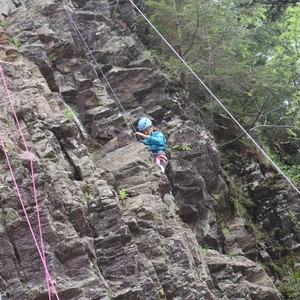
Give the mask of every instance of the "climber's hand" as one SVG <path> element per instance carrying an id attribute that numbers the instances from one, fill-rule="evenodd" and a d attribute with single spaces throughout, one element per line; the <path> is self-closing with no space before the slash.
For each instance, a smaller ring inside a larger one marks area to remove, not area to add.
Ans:
<path id="1" fill-rule="evenodd" d="M 136 132 L 136 135 L 143 138 L 148 139 L 149 139 L 149 135 L 146 135 L 140 132 Z"/>

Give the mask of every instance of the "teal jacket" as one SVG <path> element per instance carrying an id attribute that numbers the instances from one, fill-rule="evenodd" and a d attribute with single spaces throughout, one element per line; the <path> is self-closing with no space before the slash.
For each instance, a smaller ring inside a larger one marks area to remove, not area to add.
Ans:
<path id="1" fill-rule="evenodd" d="M 146 145 L 150 148 L 154 155 L 155 156 L 159 155 L 160 153 L 160 151 L 164 151 L 166 148 L 166 138 L 164 134 L 162 132 L 158 131 L 155 131 L 150 135 L 149 139 L 144 139 L 143 138 L 142 143 Z"/>

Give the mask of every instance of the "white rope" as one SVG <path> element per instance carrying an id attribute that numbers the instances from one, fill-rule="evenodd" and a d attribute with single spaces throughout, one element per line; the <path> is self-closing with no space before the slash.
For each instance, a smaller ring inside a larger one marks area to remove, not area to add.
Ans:
<path id="1" fill-rule="evenodd" d="M 90 54 L 93 60 L 100 72 L 108 86 L 113 95 L 119 106 L 122 110 L 124 114 L 124 116 L 123 116 L 127 125 L 129 124 L 127 123 L 129 120 L 130 125 L 129 128 L 134 132 L 136 132 L 136 130 L 132 123 L 130 119 L 124 118 L 128 115 L 125 109 L 115 92 L 107 78 L 103 72 L 97 61 L 90 48 L 86 42 L 84 38 L 80 32 L 74 20 L 69 12 L 63 4 L 63 7 L 67 14 L 70 20 L 70 22 L 72 26 L 79 36 L 82 41 L 84 45 L 87 48 L 88 52 L 86 53 Z"/>
<path id="2" fill-rule="evenodd" d="M 203 86 L 224 110 L 229 116 L 238 126 L 254 144 L 261 152 L 270 162 L 275 168 L 287 181 L 300 196 L 300 192 L 298 189 L 293 183 L 283 172 L 276 164 L 268 155 L 251 136 L 235 118 L 230 112 L 224 105 L 214 94 L 192 69 L 185 61 L 176 51 L 172 46 L 156 28 L 142 12 L 133 2 L 132 0 L 129 0 L 130 2 L 134 7 L 143 17 L 147 22 L 168 46 L 173 52 L 177 57 L 188 69 Z"/>

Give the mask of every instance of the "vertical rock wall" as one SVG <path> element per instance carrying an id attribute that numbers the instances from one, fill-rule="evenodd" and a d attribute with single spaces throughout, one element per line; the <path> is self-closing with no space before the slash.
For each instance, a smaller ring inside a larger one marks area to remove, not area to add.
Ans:
<path id="1" fill-rule="evenodd" d="M 111 17 L 115 4 L 104 1 L 51 1 L 33 0 L 14 4 L 1 0 L 0 11 L 5 18 L 0 33 L 0 62 L 7 78 L 8 85 L 34 164 L 35 177 L 48 268 L 61 299 L 178 299 L 282 299 L 280 294 L 263 268 L 245 257 L 246 250 L 239 243 L 243 237 L 249 241 L 249 248 L 256 248 L 240 217 L 232 220 L 233 210 L 230 204 L 230 190 L 221 173 L 219 154 L 212 136 L 188 111 L 187 96 L 181 89 L 175 91 L 170 88 L 172 84 L 159 69 L 136 35 L 131 31 L 135 13 L 128 3 L 118 3 L 124 19 Z M 0 150 L 1 185 L 0 196 L 0 240 L 0 294 L 3 299 L 48 299 L 46 282 L 42 263 L 31 236 L 2 150 Z M 1 84 L 1 133 L 32 225 L 38 237 L 38 230 L 29 158 L 20 138 L 15 121 Z M 170 164 L 165 176 L 155 164 L 148 149 L 135 140 L 128 122 L 143 115 L 151 116 L 167 134 L 171 150 L 169 154 Z M 236 238 L 225 237 L 217 217 L 221 209 L 231 222 L 230 233 L 237 232 Z M 223 252 L 231 245 L 240 257 L 233 258 L 226 256 Z M 108 88 L 104 73 L 114 91 Z M 120 107 L 119 98 L 126 113 Z"/>

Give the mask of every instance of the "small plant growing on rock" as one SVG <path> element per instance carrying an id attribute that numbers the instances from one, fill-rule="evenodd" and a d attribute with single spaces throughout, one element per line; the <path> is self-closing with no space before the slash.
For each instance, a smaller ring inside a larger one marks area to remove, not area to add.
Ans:
<path id="1" fill-rule="evenodd" d="M 120 18 L 121 14 L 120 12 L 116 11 L 114 11 L 114 13 L 112 17 L 113 18 Z"/>
<path id="2" fill-rule="evenodd" d="M 191 147 L 190 143 L 186 143 L 182 144 L 182 150 L 185 151 L 190 151 L 191 149 Z"/>
<path id="3" fill-rule="evenodd" d="M 129 128 L 133 127 L 132 123 L 129 116 L 126 114 L 124 115 L 123 116 L 124 120 L 126 124 Z"/>
<path id="4" fill-rule="evenodd" d="M 109 300 L 113 299 L 113 295 L 111 291 L 107 291 L 107 295 L 109 299 Z"/>
<path id="5" fill-rule="evenodd" d="M 257 244 L 265 239 L 265 234 L 262 230 L 259 224 L 255 224 L 252 220 L 250 216 L 247 211 L 247 209 L 239 200 L 239 199 L 232 198 L 235 210 L 237 215 L 242 218 L 252 231 L 254 233 L 256 241 Z"/>
<path id="6" fill-rule="evenodd" d="M 226 224 L 224 223 L 222 223 L 222 232 L 225 238 L 229 236 L 230 232 L 230 231 Z"/>
<path id="7" fill-rule="evenodd" d="M 49 28 L 55 32 L 57 32 L 58 28 L 59 27 L 55 24 L 50 24 Z"/>
<path id="8" fill-rule="evenodd" d="M 226 257 L 230 259 L 232 259 L 234 255 L 231 253 L 229 252 L 225 254 Z"/>
<path id="9" fill-rule="evenodd" d="M 169 151 L 176 150 L 189 151 L 193 148 L 191 148 L 191 144 L 189 143 L 185 143 L 179 144 L 179 143 L 175 145 L 168 148 L 166 149 Z"/>
<path id="10" fill-rule="evenodd" d="M 158 289 L 157 290 L 158 294 L 161 300 L 162 299 L 166 299 L 166 298 L 163 288 L 162 287 Z"/>
<path id="11" fill-rule="evenodd" d="M 127 194 L 126 189 L 122 188 L 119 190 L 119 193 L 121 200 L 125 200 L 129 195 Z"/>
<path id="12" fill-rule="evenodd" d="M 91 193 L 87 192 L 85 194 L 85 199 L 90 200 L 92 197 Z"/>
<path id="13" fill-rule="evenodd" d="M 85 188 L 85 195 L 84 193 L 85 199 L 90 200 L 92 199 L 92 188 L 90 184 L 87 184 Z"/>
<path id="14" fill-rule="evenodd" d="M 64 117 L 69 119 L 73 118 L 74 115 L 76 115 L 74 111 L 72 109 L 68 108 L 64 110 L 63 113 Z"/>
<path id="15" fill-rule="evenodd" d="M 214 202 L 216 205 L 219 204 L 220 198 L 220 196 L 216 194 L 212 194 L 212 195 Z"/>
<path id="16" fill-rule="evenodd" d="M 12 41 L 14 45 L 15 45 L 18 49 L 20 45 L 20 41 L 18 37 L 14 36 L 13 38 L 12 36 Z"/>
<path id="17" fill-rule="evenodd" d="M 23 286 L 23 290 L 24 294 L 28 297 L 32 288 L 29 284 L 25 284 L 27 285 Z M 2 300 L 1 295 L 0 296 L 0 300 Z"/>
<path id="18" fill-rule="evenodd" d="M 57 60 L 58 58 L 58 57 L 55 53 L 51 53 L 49 56 L 49 60 L 52 62 Z"/>
<path id="19" fill-rule="evenodd" d="M 204 255 L 206 255 L 209 249 L 207 246 L 200 246 L 200 252 Z"/>
<path id="20" fill-rule="evenodd" d="M 284 257 L 282 258 L 277 261 L 272 263 L 272 265 L 274 269 L 281 279 L 282 285 L 281 283 L 280 289 L 283 294 L 285 297 L 285 299 L 299 299 L 300 291 L 300 284 L 299 286 L 300 278 L 300 268 L 296 266 L 298 263 L 298 259 L 296 255 L 291 254 Z"/>

